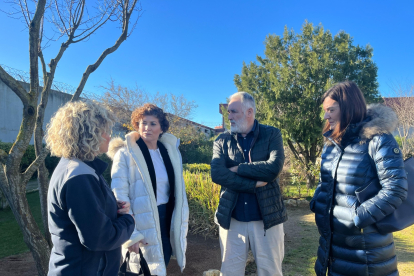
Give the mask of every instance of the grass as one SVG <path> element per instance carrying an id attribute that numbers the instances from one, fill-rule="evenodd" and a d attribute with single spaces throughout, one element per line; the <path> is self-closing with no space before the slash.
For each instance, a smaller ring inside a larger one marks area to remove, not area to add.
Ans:
<path id="1" fill-rule="evenodd" d="M 4 210 L 0 210 L 0 239 L 1 243 L 0 250 L 0 259 L 7 256 L 19 254 L 29 251 L 27 247 L 23 240 L 23 235 L 18 225 L 10 208 Z M 40 206 L 39 193 L 37 192 L 27 193 L 27 198 L 33 215 L 38 225 L 41 227 L 41 231 L 43 231 L 43 224 L 41 221 L 41 213 Z"/>
<path id="2" fill-rule="evenodd" d="M 297 208 L 293 207 L 288 209 L 289 220 L 285 224 L 285 255 L 282 268 L 285 276 L 297 276 L 314 275 L 314 264 L 316 260 L 316 254 L 318 246 L 319 234 L 314 221 L 314 215 L 306 208 Z"/>
<path id="3" fill-rule="evenodd" d="M 302 183 L 304 184 L 298 185 L 284 185 L 281 189 L 283 196 L 285 199 L 292 198 L 296 199 L 301 198 L 305 198 L 310 200 L 314 193 L 315 189 L 316 188 L 307 189 L 306 184 Z"/>
<path id="4" fill-rule="evenodd" d="M 394 238 L 397 250 L 398 266 L 401 275 L 414 275 L 414 226 L 405 229 L 401 231 L 394 233 Z"/>

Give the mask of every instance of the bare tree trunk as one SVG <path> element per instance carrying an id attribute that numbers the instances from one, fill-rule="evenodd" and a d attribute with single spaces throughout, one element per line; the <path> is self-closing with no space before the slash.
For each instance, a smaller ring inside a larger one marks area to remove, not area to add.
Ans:
<path id="1" fill-rule="evenodd" d="M 294 155 L 294 158 L 298 160 L 301 166 L 305 171 L 304 175 L 306 180 L 307 185 L 307 189 L 315 187 L 316 181 L 316 176 L 312 172 L 312 166 L 316 165 L 317 154 L 319 154 L 318 147 L 318 140 L 311 146 L 309 150 L 305 148 L 305 149 L 298 143 L 294 144 L 289 138 L 287 141 L 289 147 Z"/>
<path id="2" fill-rule="evenodd" d="M 40 276 L 46 276 L 48 271 L 48 264 L 50 256 L 50 249 L 49 245 L 45 239 L 31 213 L 26 197 L 26 185 L 22 185 L 22 180 L 19 174 L 11 173 L 13 174 L 8 173 L 8 179 L 10 187 L 9 193 L 11 196 L 11 208 L 20 228 L 23 233 L 23 237 L 26 244 L 31 252 L 36 264 L 37 270 Z"/>
<path id="3" fill-rule="evenodd" d="M 0 189 L 7 200 L 22 232 L 24 240 L 31 252 L 35 261 L 39 276 L 46 276 L 48 272 L 48 266 L 50 255 L 51 241 L 48 229 L 47 211 L 48 172 L 43 161 L 48 153 L 43 147 L 43 130 L 44 114 L 57 65 L 66 49 L 72 44 L 86 39 L 105 23 L 114 20 L 122 22 L 122 33 L 115 45 L 104 51 L 95 64 L 88 67 L 73 98 L 79 97 L 90 74 L 97 69 L 107 55 L 115 51 L 127 37 L 130 17 L 134 10 L 141 11 L 136 6 L 138 0 L 129 0 L 106 2 L 107 6 L 104 10 L 98 10 L 102 17 L 98 16 L 98 21 L 84 28 L 80 28 L 80 35 L 75 34 L 81 25 L 91 21 L 89 19 L 83 20 L 83 12 L 86 6 L 86 1 L 64 1 L 61 6 L 56 2 L 56 9 L 67 8 L 71 11 L 66 19 L 59 11 L 58 29 L 68 35 L 68 40 L 62 44 L 57 56 L 49 62 L 50 72 L 48 73 L 41 49 L 43 19 L 45 15 L 46 0 L 37 0 L 36 5 L 36 10 L 33 14 L 23 2 L 16 1 L 21 9 L 29 30 L 30 78 L 30 88 L 29 93 L 0 66 L 0 79 L 21 99 L 23 106 L 23 117 L 18 135 L 9 153 L 0 150 Z M 26 195 L 26 187 L 29 180 L 36 170 L 38 170 L 39 193 L 42 213 L 42 219 L 45 229 L 45 237 L 41 232 L 30 210 Z M 22 158 L 29 144 L 34 132 L 36 160 L 28 167 L 24 173 L 20 173 L 20 166 Z M 39 94 L 39 81 L 38 62 L 40 58 L 42 66 L 44 85 L 39 106 L 37 105 Z"/>

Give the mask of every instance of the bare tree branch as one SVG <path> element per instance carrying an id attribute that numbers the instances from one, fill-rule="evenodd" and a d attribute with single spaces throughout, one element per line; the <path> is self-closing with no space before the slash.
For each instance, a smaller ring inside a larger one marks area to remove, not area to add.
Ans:
<path id="1" fill-rule="evenodd" d="M 17 95 L 21 100 L 24 106 L 28 106 L 29 102 L 28 101 L 28 96 L 26 90 L 22 87 L 18 81 L 17 81 L 12 77 L 0 66 L 0 79 Z"/>
<path id="2" fill-rule="evenodd" d="M 39 45 L 38 45 L 40 37 L 39 38 L 40 32 L 40 27 L 42 19 L 44 16 L 46 0 L 39 0 L 36 9 L 33 19 L 30 24 L 29 29 L 29 52 L 30 58 L 29 56 L 30 66 L 30 89 L 29 93 L 33 96 L 37 96 L 39 91 L 38 90 L 39 86 L 38 63 L 38 55 Z"/>
<path id="3" fill-rule="evenodd" d="M 61 29 L 61 33 L 62 32 L 65 32 L 69 38 L 70 35 L 68 30 L 70 30 L 71 28 L 68 29 L 66 26 L 64 18 L 61 14 L 60 9 L 58 3 L 58 2 L 59 1 L 55 0 L 55 7 L 58 14 L 59 19 L 63 27 L 63 31 Z"/>
<path id="4" fill-rule="evenodd" d="M 49 152 L 49 150 L 45 148 L 44 148 L 41 154 L 38 156 L 36 158 L 30 165 L 22 175 L 23 177 L 23 182 L 27 183 L 32 176 L 33 174 L 39 167 L 45 159 Z"/>
<path id="5" fill-rule="evenodd" d="M 128 32 L 129 20 L 131 15 L 128 11 L 124 9 L 124 15 L 123 28 L 122 33 L 116 42 L 112 47 L 108 48 L 105 50 L 94 64 L 88 66 L 82 77 L 81 81 L 78 87 L 71 100 L 72 101 L 76 101 L 79 97 L 82 92 L 87 81 L 91 73 L 95 71 L 100 65 L 107 56 L 117 50 L 122 43 L 122 42 L 126 40 Z M 139 0 L 134 0 L 134 5 Z M 127 0 L 124 1 L 128 2 Z"/>

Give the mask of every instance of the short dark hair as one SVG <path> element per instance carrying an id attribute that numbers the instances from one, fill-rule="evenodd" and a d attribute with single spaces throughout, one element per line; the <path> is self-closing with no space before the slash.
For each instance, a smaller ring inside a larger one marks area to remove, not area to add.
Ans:
<path id="1" fill-rule="evenodd" d="M 355 82 L 351 81 L 345 81 L 336 84 L 323 94 L 322 103 L 326 98 L 330 98 L 335 101 L 339 104 L 341 114 L 339 123 L 335 127 L 330 137 L 337 141 L 340 141 L 346 130 L 349 125 L 361 122 L 365 119 L 367 113 L 367 109 L 365 99 L 361 91 Z M 329 121 L 326 121 L 323 131 L 324 133 L 330 129 Z"/>
<path id="2" fill-rule="evenodd" d="M 166 113 L 164 113 L 162 109 L 153 104 L 147 103 L 143 105 L 143 106 L 136 109 L 132 112 L 131 117 L 131 125 L 132 125 L 134 129 L 138 131 L 140 122 L 144 116 L 152 116 L 156 117 L 159 121 L 161 128 L 162 131 L 164 132 L 168 131 L 169 127 L 169 122 L 167 119 Z"/>

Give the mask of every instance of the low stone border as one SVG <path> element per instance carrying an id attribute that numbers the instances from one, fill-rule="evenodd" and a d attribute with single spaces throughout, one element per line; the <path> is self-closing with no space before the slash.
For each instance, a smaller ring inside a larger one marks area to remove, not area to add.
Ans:
<path id="1" fill-rule="evenodd" d="M 303 207 L 309 207 L 309 201 L 305 199 L 288 199 L 283 201 L 286 206 Z"/>

